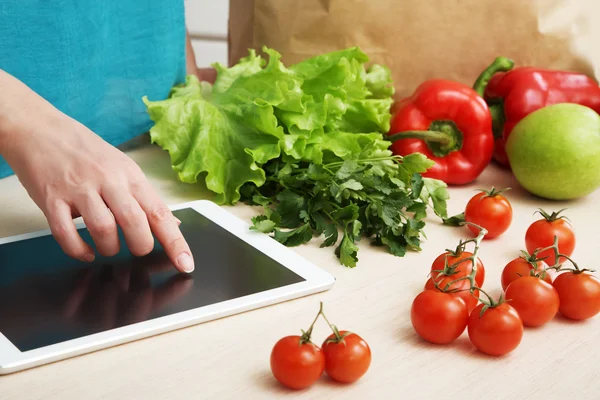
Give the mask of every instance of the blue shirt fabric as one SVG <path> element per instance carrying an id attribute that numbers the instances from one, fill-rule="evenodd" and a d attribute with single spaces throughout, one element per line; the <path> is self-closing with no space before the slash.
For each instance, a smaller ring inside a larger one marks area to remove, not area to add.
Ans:
<path id="1" fill-rule="evenodd" d="M 172 86 L 185 80 L 185 29 L 184 0 L 0 0 L 0 68 L 23 82 L 61 111 L 80 122 L 115 146 L 146 132 L 152 125 L 142 101 L 144 94 L 152 100 L 166 99 Z M 0 157 L 0 179 L 13 174 L 6 162 Z"/>

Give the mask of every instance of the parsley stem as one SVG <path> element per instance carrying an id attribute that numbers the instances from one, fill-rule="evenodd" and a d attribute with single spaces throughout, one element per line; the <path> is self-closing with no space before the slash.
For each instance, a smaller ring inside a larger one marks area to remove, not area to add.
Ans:
<path id="1" fill-rule="evenodd" d="M 353 160 L 354 161 L 359 164 L 370 163 L 380 161 L 399 161 L 403 158 L 400 156 L 387 156 L 385 157 L 380 157 L 363 159 Z M 340 166 L 346 161 L 342 161 L 338 162 L 334 162 L 326 164 L 323 164 L 323 167 L 335 167 Z"/>

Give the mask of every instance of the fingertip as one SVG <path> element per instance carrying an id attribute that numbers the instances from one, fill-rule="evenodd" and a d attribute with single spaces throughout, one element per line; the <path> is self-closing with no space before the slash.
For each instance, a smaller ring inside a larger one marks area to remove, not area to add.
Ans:
<path id="1" fill-rule="evenodd" d="M 175 265 L 180 271 L 184 272 L 189 273 L 193 272 L 195 268 L 194 261 L 190 254 L 186 252 L 183 252 L 177 256 L 175 263 L 177 265 Z"/>
<path id="2" fill-rule="evenodd" d="M 90 263 L 94 261 L 95 259 L 95 254 L 92 252 L 86 252 L 81 258 L 81 260 L 87 263 Z"/>

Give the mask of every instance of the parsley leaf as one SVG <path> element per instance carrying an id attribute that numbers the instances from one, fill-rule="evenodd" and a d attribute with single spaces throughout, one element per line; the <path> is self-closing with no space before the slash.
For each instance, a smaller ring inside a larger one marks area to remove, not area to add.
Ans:
<path id="1" fill-rule="evenodd" d="M 309 224 L 305 224 L 295 229 L 287 231 L 275 230 L 274 235 L 274 239 L 283 244 L 287 246 L 292 247 L 300 245 L 309 242 L 312 238 L 312 231 Z"/>
<path id="2" fill-rule="evenodd" d="M 273 231 L 277 225 L 276 222 L 273 221 L 267 218 L 267 216 L 261 215 L 262 216 L 253 217 L 252 219 L 253 225 L 251 228 L 260 232 L 264 233 L 268 233 L 273 232 Z"/>
<path id="3" fill-rule="evenodd" d="M 355 267 L 358 261 L 357 252 L 358 254 L 358 248 L 349 234 L 345 233 L 342 240 L 340 244 L 336 250 L 336 254 L 339 257 L 342 264 L 351 268 Z"/>
<path id="4" fill-rule="evenodd" d="M 443 224 L 450 226 L 461 226 L 465 221 L 465 216 L 464 212 L 454 216 L 446 218 L 443 219 Z"/>
<path id="5" fill-rule="evenodd" d="M 447 218 L 447 205 L 446 200 L 450 198 L 446 189 L 448 187 L 444 182 L 429 178 L 423 178 L 424 186 L 420 197 L 425 202 L 431 200 L 435 214 L 442 218 L 442 219 Z"/>

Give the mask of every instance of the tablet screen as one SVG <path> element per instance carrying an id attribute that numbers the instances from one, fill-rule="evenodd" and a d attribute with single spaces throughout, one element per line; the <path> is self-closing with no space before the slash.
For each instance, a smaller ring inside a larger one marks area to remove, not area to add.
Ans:
<path id="1" fill-rule="evenodd" d="M 155 250 L 146 257 L 134 257 L 128 251 L 121 234 L 121 250 L 118 255 L 108 258 L 99 256 L 92 264 L 82 263 L 65 255 L 51 235 L 0 245 L 0 330 L 20 351 L 27 351 L 120 327 L 304 281 L 302 277 L 298 275 L 192 209 L 188 208 L 173 212 L 182 222 L 181 229 L 194 255 L 196 269 L 190 274 L 179 273 L 170 262 L 159 244 L 155 242 Z M 79 231 L 86 242 L 94 244 L 85 228 Z"/>

